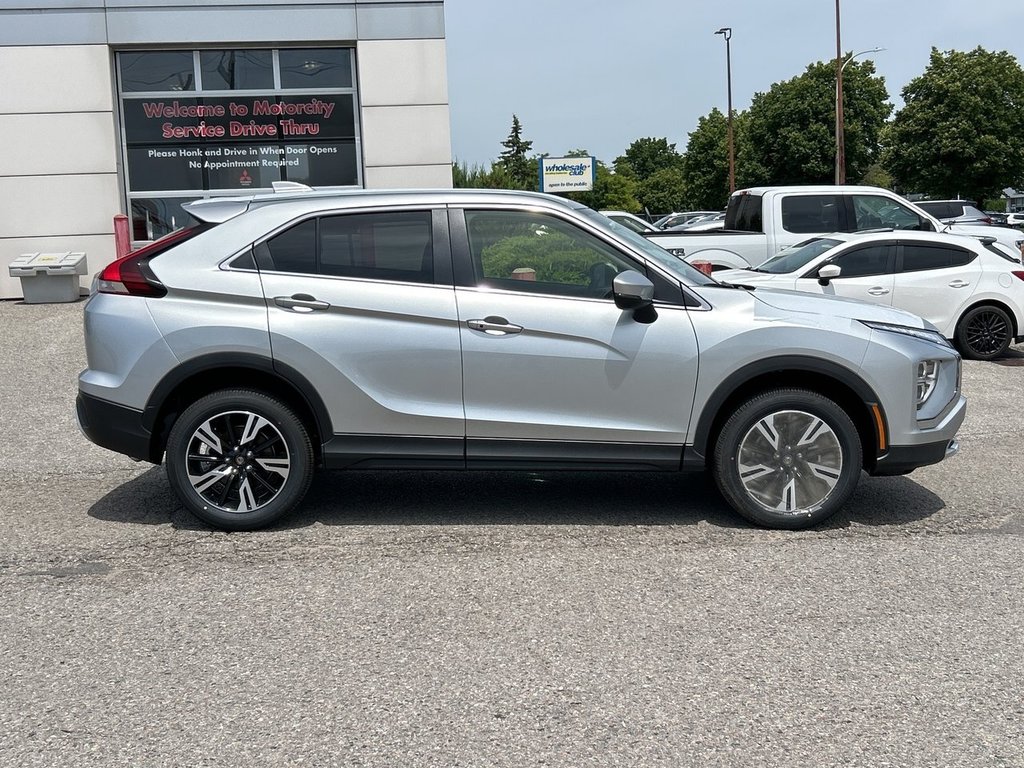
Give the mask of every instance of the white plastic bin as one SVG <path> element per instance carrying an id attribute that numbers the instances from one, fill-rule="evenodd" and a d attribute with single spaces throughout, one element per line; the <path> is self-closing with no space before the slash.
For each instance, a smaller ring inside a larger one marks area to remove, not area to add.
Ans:
<path id="1" fill-rule="evenodd" d="M 80 296 L 80 285 L 79 276 L 86 274 L 86 254 L 82 252 L 67 252 L 65 253 L 38 253 L 24 254 L 15 259 L 9 266 L 9 276 L 20 278 L 25 303 L 47 303 L 70 302 L 78 300 Z"/>

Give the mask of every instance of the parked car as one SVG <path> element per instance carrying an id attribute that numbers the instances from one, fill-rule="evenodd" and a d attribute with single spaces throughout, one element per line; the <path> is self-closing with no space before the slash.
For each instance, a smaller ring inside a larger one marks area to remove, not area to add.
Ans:
<path id="1" fill-rule="evenodd" d="M 874 475 L 901 474 L 952 455 L 967 405 L 960 391 L 960 355 L 922 319 L 893 308 L 806 294 L 727 288 L 642 237 L 581 204 L 547 195 L 489 190 L 442 190 L 426 192 L 287 193 L 193 202 L 187 210 L 201 223 L 112 262 L 99 273 L 83 312 L 87 367 L 79 376 L 78 420 L 93 442 L 137 459 L 166 464 L 169 483 L 185 508 L 210 524 L 230 530 L 268 525 L 299 505 L 316 468 L 710 470 L 724 496 L 738 512 L 759 525 L 793 529 L 816 524 L 842 508 L 864 470 Z"/>
<path id="2" fill-rule="evenodd" d="M 1011 343 L 1024 341 L 1024 269 L 1017 254 L 993 240 L 924 232 L 891 231 L 865 234 L 838 233 L 810 240 L 784 251 L 751 270 L 730 270 L 714 273 L 718 279 L 734 284 L 788 289 L 857 299 L 910 311 L 924 318 L 957 346 L 965 357 L 986 360 L 1001 356 Z"/>
<path id="3" fill-rule="evenodd" d="M 1006 225 L 1010 227 L 1015 227 L 1019 228 L 1024 227 L 1024 212 L 1016 212 L 1007 214 L 1006 221 Z"/>
<path id="4" fill-rule="evenodd" d="M 647 238 L 689 263 L 709 262 L 714 270 L 734 268 L 745 269 L 761 263 L 784 248 L 794 245 L 812 236 L 822 236 L 835 231 L 852 232 L 883 228 L 922 231 L 945 231 L 958 234 L 991 236 L 1019 252 L 1024 246 L 1024 233 L 1017 229 L 974 224 L 944 224 L 930 214 L 889 190 L 868 186 L 838 185 L 761 187 L 738 190 L 730 198 L 723 229 L 706 232 L 683 231 L 646 233 Z"/>
<path id="5" fill-rule="evenodd" d="M 1005 212 L 991 211 L 985 211 L 985 213 L 991 220 L 991 224 L 995 226 L 1007 226 L 1007 215 Z"/>
<path id="6" fill-rule="evenodd" d="M 609 210 L 602 210 L 601 213 L 616 222 L 631 229 L 636 232 L 640 233 L 660 231 L 658 227 L 636 215 L 625 211 Z"/>
<path id="7" fill-rule="evenodd" d="M 692 222 L 707 216 L 719 213 L 715 211 L 688 211 L 690 212 L 673 213 L 663 217 L 655 221 L 655 226 L 662 230 L 667 229 Z"/>
<path id="8" fill-rule="evenodd" d="M 926 200 L 917 202 L 916 205 L 944 223 L 971 224 L 989 225 L 994 223 L 992 217 L 978 208 L 974 201 L 966 200 Z"/>

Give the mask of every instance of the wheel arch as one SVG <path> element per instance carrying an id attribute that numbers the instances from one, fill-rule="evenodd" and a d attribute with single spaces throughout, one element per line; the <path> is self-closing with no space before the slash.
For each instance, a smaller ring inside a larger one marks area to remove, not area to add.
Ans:
<path id="1" fill-rule="evenodd" d="M 1008 315 L 1012 324 L 1012 331 L 1011 336 L 1015 337 L 1021 334 L 1021 328 L 1018 323 L 1016 311 L 1012 308 L 1008 302 L 1000 298 L 991 296 L 977 298 L 973 297 L 971 303 L 961 312 L 954 325 L 953 330 L 954 337 L 963 319 L 970 311 L 983 307 L 990 306 L 997 307 Z"/>
<path id="2" fill-rule="evenodd" d="M 834 401 L 848 413 L 861 438 L 865 469 L 872 468 L 879 455 L 887 450 L 888 425 L 884 410 L 875 392 L 858 374 L 836 363 L 816 358 L 796 356 L 784 356 L 760 360 L 739 369 L 722 381 L 705 403 L 697 422 L 692 449 L 692 461 L 699 466 L 706 466 L 713 446 L 727 418 L 740 403 L 761 392 L 781 388 L 794 388 L 814 391 Z"/>
<path id="3" fill-rule="evenodd" d="M 242 353 L 219 353 L 198 357 L 187 361 L 170 373 L 155 387 L 143 412 L 143 426 L 151 433 L 149 461 L 160 463 L 171 428 L 179 415 L 190 403 L 214 391 L 230 388 L 245 388 L 271 395 L 287 404 L 309 429 L 316 460 L 320 461 L 322 444 L 333 432 L 330 415 L 322 399 L 306 378 L 292 368 L 257 355 Z"/>

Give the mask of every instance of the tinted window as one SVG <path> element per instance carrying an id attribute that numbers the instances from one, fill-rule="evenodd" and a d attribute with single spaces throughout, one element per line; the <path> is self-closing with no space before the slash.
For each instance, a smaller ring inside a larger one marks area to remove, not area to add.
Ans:
<path id="1" fill-rule="evenodd" d="M 917 213 L 895 201 L 888 198 L 876 195 L 854 195 L 852 198 L 855 220 L 852 231 L 860 231 L 872 229 L 886 229 L 919 230 L 923 229 L 921 217 Z"/>
<path id="2" fill-rule="evenodd" d="M 758 266 L 756 271 L 774 274 L 787 274 L 798 270 L 810 261 L 836 246 L 842 244 L 839 240 L 824 238 L 814 238 L 781 252 Z"/>
<path id="3" fill-rule="evenodd" d="M 526 212 L 500 211 L 466 211 L 466 222 L 477 282 L 481 285 L 511 290 L 593 298 L 610 298 L 614 276 L 624 270 L 641 268 L 598 239 L 572 225 L 550 216 Z"/>
<path id="4" fill-rule="evenodd" d="M 326 275 L 428 283 L 433 282 L 433 252 L 431 240 L 431 213 L 424 212 L 410 212 L 348 215 L 323 218 L 320 223 L 320 273 Z"/>
<path id="5" fill-rule="evenodd" d="M 269 252 L 272 268 L 277 271 L 313 274 L 316 272 L 316 221 L 311 219 L 293 227 L 267 241 L 266 248 Z"/>
<path id="6" fill-rule="evenodd" d="M 795 233 L 824 233 L 842 230 L 840 215 L 842 201 L 840 197 L 832 195 L 790 195 L 782 198 L 782 225 L 785 230 Z"/>
<path id="7" fill-rule="evenodd" d="M 174 52 L 149 52 L 131 53 L 123 52 L 118 55 L 122 92 L 174 91 L 191 91 L 195 89 L 195 80 L 193 56 L 191 51 L 176 51 Z"/>
<path id="8" fill-rule="evenodd" d="M 976 254 L 968 250 L 947 246 L 928 244 L 904 243 L 902 247 L 902 264 L 901 271 L 905 272 L 947 268 L 966 265 L 976 258 Z"/>
<path id="9" fill-rule="evenodd" d="M 844 253 L 827 262 L 840 266 L 842 271 L 840 278 L 858 277 L 885 274 L 890 271 L 890 260 L 891 246 L 884 244 L 878 244 L 861 247 Z"/>
<path id="10" fill-rule="evenodd" d="M 270 50 L 243 50 L 225 51 L 201 51 L 200 56 L 202 83 L 203 90 L 220 90 L 271 89 L 274 87 L 272 54 Z"/>
<path id="11" fill-rule="evenodd" d="M 729 199 L 724 229 L 729 230 L 755 232 L 763 232 L 762 207 L 762 195 L 734 195 Z"/>
<path id="12" fill-rule="evenodd" d="M 288 89 L 352 88 L 352 69 L 350 49 L 334 49 L 283 49 L 279 51 L 281 87 Z"/>

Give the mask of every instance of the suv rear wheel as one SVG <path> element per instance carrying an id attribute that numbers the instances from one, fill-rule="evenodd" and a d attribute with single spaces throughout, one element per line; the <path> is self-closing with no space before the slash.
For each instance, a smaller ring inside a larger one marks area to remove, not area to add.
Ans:
<path id="1" fill-rule="evenodd" d="M 262 393 L 244 390 L 223 390 L 206 396 L 189 406 L 176 421 L 169 436 L 166 455 L 167 473 L 171 485 L 181 502 L 195 515 L 215 527 L 230 530 L 251 530 L 268 525 L 298 505 L 308 489 L 313 475 L 313 451 L 308 432 L 299 418 L 283 403 Z"/>
<path id="2" fill-rule="evenodd" d="M 796 529 L 812 526 L 832 516 L 847 500 L 855 488 L 862 467 L 862 447 L 856 427 L 846 412 L 833 401 L 815 392 L 796 389 L 776 389 L 754 396 L 738 407 L 722 428 L 715 446 L 713 465 L 716 482 L 724 497 L 743 516 L 756 524 L 773 528 Z"/>

